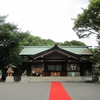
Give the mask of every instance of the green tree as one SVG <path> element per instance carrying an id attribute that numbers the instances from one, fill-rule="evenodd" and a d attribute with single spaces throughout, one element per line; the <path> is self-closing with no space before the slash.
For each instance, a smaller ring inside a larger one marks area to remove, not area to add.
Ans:
<path id="1" fill-rule="evenodd" d="M 26 46 L 30 45 L 30 41 L 29 43 L 28 39 L 30 36 L 30 32 L 28 31 L 26 32 L 20 32 L 18 35 L 20 40 L 19 41 L 19 45 L 22 46 Z M 32 40 L 33 40 L 33 39 L 32 38 Z"/>
<path id="2" fill-rule="evenodd" d="M 65 41 L 65 42 L 60 45 L 62 46 L 72 46 L 72 45 L 69 41 Z"/>
<path id="3" fill-rule="evenodd" d="M 12 61 L 14 62 L 16 60 L 12 60 L 13 53 L 15 56 L 15 50 L 17 50 L 16 46 L 17 48 L 18 46 L 18 40 L 16 36 L 17 33 L 16 32 L 17 29 L 16 26 L 9 23 L 5 23 L 1 25 L 0 26 L 0 63 L 1 61 L 0 65 L 2 66 L 6 65 L 13 62 Z M 17 57 L 16 56 L 14 57 L 13 58 L 13 59 Z"/>
<path id="4" fill-rule="evenodd" d="M 18 26 L 11 23 L 6 23 L 5 20 L 6 17 L 0 16 L 0 69 L 1 69 L 6 65 L 11 64 L 9 63 L 16 65 L 14 66 L 18 66 L 19 64 L 20 58 L 18 54 L 19 54 L 19 49 L 20 51 L 19 46 L 19 42 L 21 41 L 22 37 L 20 37 L 22 33 L 21 33 L 17 27 Z"/>
<path id="5" fill-rule="evenodd" d="M 83 38 L 88 37 L 93 34 L 95 34 L 98 40 L 100 37 L 100 0 L 91 0 L 89 1 L 90 3 L 87 8 L 88 9 L 83 9 L 82 7 L 83 13 L 79 14 L 78 14 L 76 19 L 72 19 L 74 20 L 74 25 L 73 30 L 75 31 L 79 38 Z"/>
<path id="6" fill-rule="evenodd" d="M 54 46 L 55 44 L 55 42 L 53 40 L 49 39 L 42 39 L 41 43 L 43 43 L 40 45 L 49 46 Z"/>
<path id="7" fill-rule="evenodd" d="M 98 44 L 100 45 L 100 0 L 91 0 L 89 1 L 90 3 L 87 8 L 88 9 L 83 9 L 82 7 L 83 13 L 79 14 L 78 14 L 76 19 L 72 19 L 74 20 L 74 25 L 73 30 L 75 31 L 79 38 L 85 38 L 89 37 L 89 36 L 94 34 L 94 36 L 95 34 L 98 40 Z M 94 57 L 93 55 L 92 60 L 95 62 L 99 62 L 100 60 L 100 55 L 99 57 L 100 53 L 100 49 L 99 51 L 98 48 L 92 50 Z"/>
<path id="8" fill-rule="evenodd" d="M 21 43 L 25 41 L 24 39 L 29 36 L 29 33 L 27 32 L 21 32 L 17 26 L 18 25 L 13 25 L 15 24 L 5 22 L 6 16 L 0 16 L 0 68 L 3 72 L 3 78 L 4 80 L 6 71 L 5 66 L 9 64 L 13 64 L 13 65 L 17 66 L 17 70 L 16 70 L 14 71 L 18 74 L 19 73 L 20 75 L 21 70 L 20 73 L 18 70 L 20 70 L 22 69 L 18 66 L 20 66 L 21 62 L 19 54 L 20 50 L 20 47 Z"/>
<path id="9" fill-rule="evenodd" d="M 30 34 L 29 32 L 25 33 L 20 34 L 23 36 L 23 40 L 22 38 L 20 44 L 22 46 L 48 46 L 46 45 L 51 46 L 52 46 L 56 43 L 52 40 L 50 39 L 41 39 L 40 37 L 31 35 Z"/>
<path id="10" fill-rule="evenodd" d="M 96 49 L 91 48 L 90 50 L 93 54 L 93 58 L 92 56 L 91 59 L 94 63 L 100 63 L 100 48 L 94 48 Z"/>
<path id="11" fill-rule="evenodd" d="M 70 41 L 70 43 L 74 46 L 86 46 L 86 44 L 82 42 L 74 40 Z"/>
<path id="12" fill-rule="evenodd" d="M 34 37 L 33 35 L 33 40 L 31 44 L 31 45 L 36 46 L 40 46 L 41 44 L 41 38 L 37 36 Z"/>
<path id="13" fill-rule="evenodd" d="M 82 42 L 74 40 L 70 41 L 65 41 L 65 42 L 60 45 L 62 46 L 86 46 L 86 44 Z"/>

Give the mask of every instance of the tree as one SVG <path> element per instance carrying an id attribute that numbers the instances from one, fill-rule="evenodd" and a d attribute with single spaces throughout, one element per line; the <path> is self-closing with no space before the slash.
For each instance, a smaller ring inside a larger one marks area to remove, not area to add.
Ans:
<path id="1" fill-rule="evenodd" d="M 70 41 L 66 41 L 60 45 L 64 46 L 85 46 L 87 45 L 82 42 L 74 40 Z"/>
<path id="2" fill-rule="evenodd" d="M 71 46 L 86 46 L 86 44 L 82 42 L 74 40 L 73 40 L 69 42 L 73 45 Z"/>
<path id="3" fill-rule="evenodd" d="M 74 25 L 73 30 L 76 31 L 76 35 L 77 34 L 79 38 L 83 38 L 88 37 L 93 34 L 95 34 L 98 40 L 99 38 L 100 40 L 100 0 L 91 0 L 89 1 L 90 3 L 87 8 L 88 9 L 83 9 L 82 7 L 83 13 L 79 14 L 78 14 L 76 19 L 72 19 L 74 20 Z"/>
<path id="4" fill-rule="evenodd" d="M 30 32 L 28 31 L 26 32 L 22 32 L 18 34 L 19 36 L 20 41 L 19 39 L 19 45 L 22 46 L 26 46 L 30 45 L 31 41 L 29 43 L 28 39 L 30 36 Z M 32 38 L 32 40 L 33 40 L 33 39 Z"/>
<path id="5" fill-rule="evenodd" d="M 92 49 L 91 47 L 90 51 L 93 53 L 93 57 L 91 57 L 91 60 L 95 63 L 100 63 L 100 48 L 98 48 Z"/>
<path id="6" fill-rule="evenodd" d="M 36 36 L 30 35 L 29 31 L 28 33 L 21 34 L 22 37 L 23 35 L 23 39 L 21 39 L 20 45 L 23 46 L 48 46 L 46 45 L 51 46 L 52 46 L 56 43 L 52 40 L 50 39 L 42 39 L 38 36 Z"/>
<path id="7" fill-rule="evenodd" d="M 65 41 L 65 42 L 60 45 L 62 46 L 72 46 L 72 45 L 69 41 Z"/>
<path id="8" fill-rule="evenodd" d="M 49 46 L 53 46 L 57 43 L 50 39 L 42 39 L 41 41 L 41 45 L 47 46 L 45 45 Z"/>
<path id="9" fill-rule="evenodd" d="M 21 68 L 19 68 L 20 64 L 21 64 L 20 56 L 19 55 L 20 49 L 20 45 L 22 42 L 23 40 L 24 42 L 25 37 L 26 37 L 30 34 L 27 32 L 21 32 L 17 26 L 18 25 L 13 25 L 15 24 L 5 22 L 6 16 L 0 16 L 0 68 L 3 72 L 3 80 L 5 77 L 5 72 L 6 74 L 5 66 L 10 65 L 8 64 L 12 64 L 16 66 L 17 66 L 17 70 L 21 70 Z M 17 71 L 17 74 L 21 72 Z M 15 71 L 16 73 L 16 70 Z"/>
<path id="10" fill-rule="evenodd" d="M 1 69 L 6 65 L 11 64 L 9 63 L 16 65 L 14 66 L 18 66 L 19 64 L 19 60 L 20 58 L 18 54 L 19 54 L 19 49 L 20 51 L 19 46 L 19 42 L 21 41 L 22 37 L 20 37 L 21 35 L 21 33 L 17 27 L 17 26 L 11 23 L 6 23 L 5 20 L 6 17 L 0 16 L 0 69 Z"/>
<path id="11" fill-rule="evenodd" d="M 85 9 L 81 8 L 83 9 L 83 13 L 79 14 L 78 14 L 76 19 L 72 19 L 74 20 L 74 25 L 73 30 L 76 31 L 76 35 L 77 34 L 79 38 L 83 38 L 87 37 L 86 38 L 93 34 L 96 35 L 98 42 L 99 46 L 100 44 L 100 0 L 91 0 L 89 1 L 90 3 L 87 8 L 88 9 Z M 91 50 L 93 51 L 93 55 L 92 60 L 95 62 L 99 62 L 100 60 L 100 55 L 99 57 L 100 53 L 100 49 L 99 51 L 97 47 L 96 49 Z"/>
<path id="12" fill-rule="evenodd" d="M 11 23 L 5 23 L 1 25 L 0 26 L 0 63 L 1 61 L 0 65 L 2 66 L 6 65 L 10 63 L 12 63 L 11 58 L 12 58 L 12 54 L 14 54 L 16 48 L 17 51 L 16 47 L 18 47 L 18 43 L 17 40 L 18 42 L 16 35 L 16 26 L 14 25 L 9 24 Z"/>

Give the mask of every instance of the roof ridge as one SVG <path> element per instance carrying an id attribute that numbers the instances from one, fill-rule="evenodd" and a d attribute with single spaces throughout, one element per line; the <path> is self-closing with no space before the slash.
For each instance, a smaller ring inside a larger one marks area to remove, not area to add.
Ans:
<path id="1" fill-rule="evenodd" d="M 40 47 L 44 48 L 49 47 L 54 47 L 52 46 L 22 46 L 20 47 L 29 48 L 42 48 Z"/>
<path id="2" fill-rule="evenodd" d="M 93 47 L 91 46 L 58 46 L 60 47 L 71 48 L 84 48 Z"/>
<path id="3" fill-rule="evenodd" d="M 66 48 L 88 48 L 93 46 L 59 46 L 57 47 Z M 45 48 L 50 48 L 55 46 L 22 46 L 20 47 L 27 48 L 42 48 L 40 47 Z"/>

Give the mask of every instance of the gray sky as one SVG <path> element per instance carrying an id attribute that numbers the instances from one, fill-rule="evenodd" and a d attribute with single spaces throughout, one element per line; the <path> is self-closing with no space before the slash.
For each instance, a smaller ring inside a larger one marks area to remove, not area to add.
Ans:
<path id="1" fill-rule="evenodd" d="M 51 39 L 55 41 L 56 42 L 61 42 L 74 40 L 81 41 L 88 45 L 89 46 L 93 46 L 97 45 L 97 43 L 95 37 L 96 36 L 91 36 L 90 38 L 86 39 L 79 39 L 76 34 L 72 29 L 73 25 L 74 25 L 72 20 L 70 19 L 72 18 L 76 18 L 77 14 L 82 13 L 81 7 L 83 8 L 87 8 L 88 3 L 89 4 L 88 0 L 0 0 L 0 14 L 3 15 L 9 15 L 7 19 L 8 22 L 13 22 L 13 23 L 18 25 L 18 27 L 25 31 L 29 30 L 30 31 L 32 35 L 41 37 L 43 39 Z"/>

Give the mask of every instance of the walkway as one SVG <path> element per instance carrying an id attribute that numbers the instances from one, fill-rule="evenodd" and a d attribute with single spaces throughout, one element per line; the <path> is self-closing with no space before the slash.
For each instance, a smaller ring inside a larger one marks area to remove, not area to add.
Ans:
<path id="1" fill-rule="evenodd" d="M 50 92 L 50 88 L 52 83 L 50 82 L 36 82 L 24 83 L 26 82 L 22 83 L 7 83 L 1 82 L 0 85 L 0 98 L 1 98 L 0 100 L 49 100 Z M 100 83 L 93 83 L 77 82 L 60 82 L 63 86 L 66 91 L 72 99 L 73 100 L 100 100 Z M 63 99 L 64 98 L 60 99 L 63 100 Z"/>

